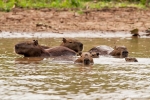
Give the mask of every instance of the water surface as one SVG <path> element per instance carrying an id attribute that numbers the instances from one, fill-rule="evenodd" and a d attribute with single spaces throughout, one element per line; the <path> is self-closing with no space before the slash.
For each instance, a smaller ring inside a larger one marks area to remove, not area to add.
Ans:
<path id="1" fill-rule="evenodd" d="M 131 63 L 125 62 L 124 58 L 114 58 L 102 57 L 94 59 L 94 65 L 87 67 L 80 65 L 75 64 L 71 61 L 67 62 L 62 62 L 58 61 L 54 62 L 50 59 L 40 59 L 38 58 L 28 59 L 16 54 L 14 51 L 14 45 L 19 42 L 29 40 L 38 39 L 39 43 L 45 45 L 52 46 L 56 46 L 60 44 L 62 40 L 62 37 L 48 38 L 40 37 L 12 38 L 0 38 L 0 77 L 0 96 L 1 100 L 49 100 L 53 99 L 64 100 L 109 100 L 149 100 L 150 98 L 150 58 L 149 60 L 150 54 L 150 48 L 149 44 L 150 38 L 139 38 L 123 37 L 125 38 L 120 37 L 116 37 L 103 38 L 99 37 L 89 38 L 91 37 L 85 38 L 82 37 L 78 38 L 84 45 L 84 51 L 88 50 L 94 46 L 101 45 L 108 45 L 112 47 L 116 45 L 124 45 L 128 48 L 130 57 L 136 57 L 139 62 L 135 63 L 136 62 Z"/>

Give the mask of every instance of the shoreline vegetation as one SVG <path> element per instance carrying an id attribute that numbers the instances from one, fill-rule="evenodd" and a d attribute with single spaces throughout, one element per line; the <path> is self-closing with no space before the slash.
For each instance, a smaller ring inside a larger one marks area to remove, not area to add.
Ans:
<path id="1" fill-rule="evenodd" d="M 138 29 L 140 33 L 140 31 L 145 31 L 150 29 L 150 0 L 0 0 L 0 33 L 4 31 L 9 32 L 50 32 L 63 34 L 64 32 L 68 32 L 68 31 L 72 32 L 87 31 L 111 31 L 115 32 L 120 31 L 130 31 L 134 29 Z"/>
<path id="2" fill-rule="evenodd" d="M 8 12 L 12 10 L 14 8 L 19 8 L 36 9 L 44 9 L 42 8 L 57 9 L 59 10 L 64 9 L 73 9 L 81 11 L 83 10 L 94 9 L 110 8 L 127 7 L 133 7 L 141 9 L 145 9 L 150 7 L 150 0 L 1 0 L 0 3 L 0 11 L 4 11 Z"/>

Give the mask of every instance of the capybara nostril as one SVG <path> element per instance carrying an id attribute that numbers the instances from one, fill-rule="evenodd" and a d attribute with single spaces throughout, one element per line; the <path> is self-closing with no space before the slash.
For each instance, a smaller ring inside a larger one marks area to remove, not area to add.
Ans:
<path id="1" fill-rule="evenodd" d="M 84 59 L 84 64 L 87 65 L 89 65 L 90 64 L 90 60 L 87 58 Z"/>
<path id="2" fill-rule="evenodd" d="M 128 51 L 124 51 L 121 53 L 126 54 L 128 53 Z"/>
<path id="3" fill-rule="evenodd" d="M 123 51 L 122 53 L 122 57 L 128 57 L 128 51 Z"/>

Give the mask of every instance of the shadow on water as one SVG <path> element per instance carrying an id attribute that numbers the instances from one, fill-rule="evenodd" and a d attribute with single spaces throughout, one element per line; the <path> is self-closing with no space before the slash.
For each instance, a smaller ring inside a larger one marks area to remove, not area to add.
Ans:
<path id="1" fill-rule="evenodd" d="M 128 37 L 126 38 L 78 38 L 84 45 L 84 51 L 88 50 L 94 46 L 101 45 L 108 45 L 112 47 L 116 45 L 124 45 L 128 48 L 130 57 L 136 57 L 139 62 L 135 63 L 125 62 L 124 58 L 114 58 L 106 57 L 94 58 L 95 64 L 87 67 L 79 64 L 74 64 L 72 60 L 68 62 L 66 61 L 62 62 L 58 59 L 54 61 L 53 59 L 33 58 L 23 58 L 22 56 L 15 54 L 14 49 L 14 45 L 20 41 L 27 40 L 33 40 L 33 38 L 0 38 L 0 61 L 1 59 L 0 68 L 0 97 L 2 100 L 6 99 L 13 100 L 35 100 L 33 99 L 39 100 L 62 99 L 67 100 L 65 99 L 88 100 L 93 100 L 97 99 L 102 100 L 118 100 L 129 99 L 134 100 L 141 99 L 150 100 L 150 85 L 149 87 L 150 81 L 150 58 L 149 60 L 150 50 L 149 44 L 150 38 L 137 38 L 139 39 L 133 38 Z M 38 38 L 40 44 L 51 46 L 55 46 L 61 43 L 62 38 Z"/>

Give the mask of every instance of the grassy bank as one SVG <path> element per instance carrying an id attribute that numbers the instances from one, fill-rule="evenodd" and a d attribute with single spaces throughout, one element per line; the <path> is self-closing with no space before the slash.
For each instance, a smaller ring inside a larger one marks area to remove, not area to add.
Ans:
<path id="1" fill-rule="evenodd" d="M 146 7 L 150 6 L 150 0 L 0 0 L 0 10 L 3 11 L 11 11 L 11 9 L 15 8 L 13 7 L 28 8 L 38 8 L 36 9 L 45 8 L 58 8 L 56 9 L 69 8 L 67 9 L 71 8 L 86 9 L 100 9 L 105 7 L 109 8 L 114 7 L 131 7 L 144 8 L 148 8 Z"/>

